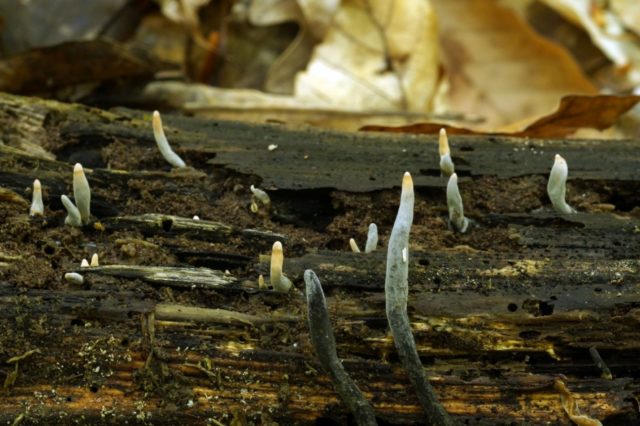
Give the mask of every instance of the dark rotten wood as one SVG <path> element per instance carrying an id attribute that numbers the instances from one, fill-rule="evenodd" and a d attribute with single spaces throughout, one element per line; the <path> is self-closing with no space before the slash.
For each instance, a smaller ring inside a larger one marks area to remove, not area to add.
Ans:
<path id="1" fill-rule="evenodd" d="M 399 363 L 385 323 L 383 286 L 388 225 L 380 223 L 381 243 L 377 251 L 368 255 L 316 247 L 296 235 L 294 226 L 286 232 L 225 224 L 234 217 L 200 222 L 149 210 L 123 216 L 132 193 L 131 180 L 154 186 L 185 201 L 195 195 L 206 202 L 234 189 L 209 186 L 209 175 L 253 174 L 266 187 L 282 188 L 284 202 L 303 204 L 326 196 L 325 187 L 353 191 L 378 191 L 398 185 L 402 170 L 413 171 L 421 202 L 436 199 L 429 188 L 443 187 L 434 159 L 437 150 L 434 138 L 288 130 L 279 126 L 261 126 L 165 116 L 168 136 L 179 152 L 196 160 L 197 171 L 108 170 L 98 157 L 90 176 L 98 222 L 83 230 L 63 228 L 58 196 L 69 192 L 72 164 L 77 155 L 99 151 L 114 140 L 134 146 L 153 146 L 147 116 L 131 110 L 108 111 L 0 94 L 0 120 L 6 145 L 0 145 L 0 185 L 5 189 L 1 213 L 10 225 L 0 243 L 0 380 L 15 377 L 0 393 L 0 422 L 27 424 L 248 424 L 313 424 L 324 421 L 345 424 L 349 418 L 310 349 L 302 293 L 302 273 L 309 267 L 317 273 L 325 289 L 340 359 L 373 406 L 379 420 L 392 424 L 420 423 L 422 412 Z M 562 373 L 582 412 L 611 425 L 638 424 L 640 332 L 640 220 L 620 210 L 606 213 L 589 212 L 563 217 L 545 211 L 513 214 L 481 213 L 470 236 L 457 236 L 421 211 L 414 226 L 410 256 L 410 316 L 420 356 L 441 402 L 457 421 L 469 425 L 570 424 L 552 382 Z M 527 141 L 515 139 L 450 138 L 455 161 L 462 176 L 509 180 L 518 176 L 546 175 L 557 150 L 569 160 L 570 178 L 603 192 L 611 187 L 627 211 L 637 202 L 638 172 L 632 141 Z M 258 274 L 268 274 L 268 250 L 273 240 L 286 238 L 284 271 L 297 287 L 287 295 L 257 288 Z M 35 170 L 46 183 L 48 218 L 31 220 L 26 218 L 28 191 Z M 81 270 L 78 264 L 88 245 L 106 255 L 101 267 Z M 85 273 L 85 285 L 78 287 L 62 281 L 62 273 L 73 270 Z M 595 347 L 614 377 L 603 379 L 589 352 Z M 25 281 L 22 269 L 37 267 L 48 277 L 45 283 Z M 317 231 L 317 220 L 300 215 L 296 227 Z M 27 353 L 16 367 L 7 360 Z M 130 264 L 109 264 L 108 259 L 130 260 Z M 136 263 L 144 250 L 150 250 L 142 265 Z M 34 252 L 15 253 L 22 244 Z"/>

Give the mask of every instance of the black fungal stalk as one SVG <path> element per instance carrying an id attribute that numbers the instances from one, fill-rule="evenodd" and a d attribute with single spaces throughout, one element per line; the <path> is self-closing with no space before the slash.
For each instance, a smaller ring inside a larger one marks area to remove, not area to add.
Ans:
<path id="1" fill-rule="evenodd" d="M 324 370 L 328 373 L 337 392 L 343 402 L 353 414 L 358 425 L 365 426 L 377 425 L 373 409 L 359 389 L 344 369 L 336 351 L 336 345 L 321 283 L 315 273 L 311 270 L 305 270 L 304 279 L 306 286 L 306 295 L 308 310 L 308 319 L 311 341 L 317 356 Z"/>
<path id="2" fill-rule="evenodd" d="M 428 381 L 418 354 L 407 313 L 408 285 L 409 235 L 413 220 L 414 198 L 413 183 L 410 175 L 407 171 L 403 178 L 400 204 L 395 222 L 389 239 L 385 285 L 386 313 L 397 351 L 426 414 L 427 425 L 440 426 L 451 426 L 455 424 L 438 400 L 432 387 Z"/>

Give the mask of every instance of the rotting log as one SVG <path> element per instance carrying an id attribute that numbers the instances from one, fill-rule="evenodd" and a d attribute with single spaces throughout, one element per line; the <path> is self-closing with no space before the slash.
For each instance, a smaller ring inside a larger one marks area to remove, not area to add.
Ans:
<path id="1" fill-rule="evenodd" d="M 384 250 L 359 254 L 308 245 L 303 239 L 313 233 L 293 234 L 274 228 L 246 233 L 260 226 L 235 225 L 231 216 L 200 223 L 161 211 L 132 211 L 128 203 L 169 193 L 181 203 L 198 196 L 204 206 L 234 192 L 234 173 L 258 179 L 264 187 L 284 189 L 281 203 L 310 204 L 328 188 L 352 191 L 378 191 L 397 186 L 403 170 L 413 171 L 422 202 L 435 203 L 444 182 L 438 176 L 436 138 L 319 132 L 165 116 L 168 138 L 197 170 L 170 171 L 158 160 L 158 170 L 109 170 L 98 153 L 115 142 L 139 149 L 154 148 L 149 123 L 141 112 L 128 110 L 105 111 L 42 100 L 0 95 L 0 118 L 9 146 L 0 145 L 0 185 L 13 192 L 2 200 L 3 231 L 21 240 L 0 242 L 0 380 L 7 382 L 0 397 L 0 422 L 31 424 L 213 423 L 314 424 L 321 420 L 346 423 L 349 417 L 315 359 L 307 337 L 300 278 L 307 267 L 315 270 L 326 290 L 340 358 L 379 416 L 389 424 L 415 424 L 423 416 L 387 332 L 383 297 Z M 632 141 L 527 141 L 518 139 L 450 138 L 455 162 L 462 177 L 500 179 L 546 175 L 556 150 L 568 159 L 571 178 L 593 187 L 615 205 L 609 213 L 592 211 L 561 217 L 548 212 L 492 213 L 476 208 L 478 227 L 463 237 L 446 230 L 446 225 L 420 212 L 411 236 L 409 312 L 420 356 L 441 402 L 457 421 L 471 425 L 530 424 L 569 424 L 553 382 L 562 373 L 582 412 L 611 424 L 637 424 L 640 393 L 639 220 L 628 212 L 638 201 L 639 175 Z M 87 172 L 96 203 L 97 226 L 79 230 L 60 227 L 63 217 L 56 199 L 70 190 L 72 162 L 92 160 L 94 169 Z M 286 236 L 284 271 L 298 288 L 287 295 L 257 288 L 258 273 L 269 274 L 265 256 L 274 238 Z M 48 215 L 43 219 L 26 219 L 28 191 L 35 170 L 46 186 Z M 77 269 L 87 247 L 97 247 L 104 266 L 87 269 L 84 287 L 75 287 L 62 281 L 62 273 Z M 42 266 L 49 280 L 38 285 L 24 278 L 25 270 Z M 595 347 L 614 377 L 607 381 L 590 356 Z M 297 227 L 316 230 L 315 218 L 300 214 Z M 142 266 L 129 246 L 152 250 Z M 160 281 L 152 279 L 158 271 L 170 271 Z M 389 231 L 379 224 L 383 244 Z M 13 365 L 8 359 L 31 354 Z M 206 287 L 207 279 L 222 286 Z"/>

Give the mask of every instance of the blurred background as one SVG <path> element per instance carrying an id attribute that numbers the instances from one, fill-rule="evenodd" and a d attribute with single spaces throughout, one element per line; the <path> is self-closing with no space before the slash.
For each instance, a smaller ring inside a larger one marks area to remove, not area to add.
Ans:
<path id="1" fill-rule="evenodd" d="M 430 134 L 445 124 L 451 132 L 502 133 L 536 137 L 630 138 L 640 135 L 636 93 L 640 93 L 640 3 L 636 0 L 111 0 L 0 0 L 1 31 L 0 90 L 12 93 L 39 96 L 103 107 L 121 106 L 182 112 L 186 114 L 262 122 L 314 125 L 349 130 L 375 125 L 375 130 L 399 130 L 388 126 L 407 126 L 401 130 Z M 540 120 L 546 120 L 542 131 Z"/>

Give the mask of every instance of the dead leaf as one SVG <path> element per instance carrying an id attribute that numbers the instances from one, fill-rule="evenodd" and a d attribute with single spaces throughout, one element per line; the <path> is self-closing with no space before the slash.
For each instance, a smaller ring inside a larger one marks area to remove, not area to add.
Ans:
<path id="1" fill-rule="evenodd" d="M 640 47 L 635 39 L 627 34 L 622 17 L 596 2 L 584 0 L 542 0 L 546 4 L 567 19 L 586 31 L 595 45 L 614 63 L 624 79 L 635 85 L 640 85 Z"/>
<path id="2" fill-rule="evenodd" d="M 0 15 L 2 19 L 2 53 L 11 55 L 34 48 L 56 45 L 68 41 L 90 40 L 105 32 L 116 16 L 126 4 L 128 0 L 96 0 L 90 1 L 62 0 L 39 2 L 10 0 L 12 1 L 0 1 Z"/>
<path id="3" fill-rule="evenodd" d="M 295 97 L 301 101 L 317 107 L 331 107 L 350 110 L 390 110 L 429 111 L 438 81 L 438 55 L 436 18 L 430 3 L 422 0 L 344 0 L 335 14 L 324 39 L 314 50 L 311 60 L 304 72 L 298 74 L 295 84 Z"/>
<path id="4" fill-rule="evenodd" d="M 269 68 L 265 81 L 264 87 L 267 92 L 281 94 L 293 94 L 295 75 L 305 67 L 310 58 L 312 50 L 317 41 L 312 38 L 307 28 L 307 23 L 301 9 L 296 0 L 257 0 L 252 2 L 250 7 L 248 16 L 250 24 L 261 26 L 273 25 L 292 21 L 298 23 L 300 28 L 295 38 Z"/>
<path id="5" fill-rule="evenodd" d="M 593 128 L 601 130 L 609 127 L 615 124 L 619 117 L 630 109 L 640 100 L 640 96 L 615 96 L 602 95 L 594 97 L 574 96 L 567 96 L 562 99 L 556 111 L 525 126 L 524 129 L 511 134 L 515 136 L 524 136 L 540 138 L 546 138 L 563 137 L 571 134 L 582 128 Z"/>
<path id="6" fill-rule="evenodd" d="M 540 138 L 562 138 L 573 134 L 581 129 L 590 128 L 602 130 L 610 127 L 616 123 L 620 116 L 629 110 L 640 100 L 640 96 L 618 96 L 601 95 L 597 96 L 567 96 L 562 98 L 558 107 L 553 113 L 534 120 L 529 120 L 505 127 L 498 131 L 492 132 L 484 132 L 466 128 L 437 123 L 419 123 L 406 126 L 393 127 L 369 125 L 360 129 L 364 131 L 376 131 L 427 134 L 437 134 L 441 128 L 445 128 L 448 134 L 487 134 L 509 136 Z"/>
<path id="7" fill-rule="evenodd" d="M 621 19 L 625 26 L 640 36 L 640 3 L 636 0 L 610 0 L 609 3 L 612 11 Z"/>
<path id="8" fill-rule="evenodd" d="M 0 90 L 16 93 L 35 93 L 49 91 L 76 84 L 98 82 L 124 77 L 151 75 L 156 67 L 151 62 L 134 54 L 121 45 L 103 40 L 69 42 L 54 46 L 36 49 L 0 61 Z"/>
<path id="9" fill-rule="evenodd" d="M 164 16 L 176 23 L 182 24 L 190 28 L 196 28 L 198 25 L 198 10 L 203 6 L 209 3 L 210 0 L 156 0 L 159 5 Z"/>
<path id="10" fill-rule="evenodd" d="M 597 94 L 596 90 L 565 50 L 537 34 L 516 13 L 492 0 L 433 0 L 439 18 L 442 55 L 450 87 L 445 107 L 452 112 L 462 112 L 473 118 L 481 117 L 485 121 L 479 125 L 466 124 L 462 126 L 485 132 L 495 131 L 498 127 L 530 117 L 546 114 L 554 108 L 561 97 L 570 94 Z"/>

